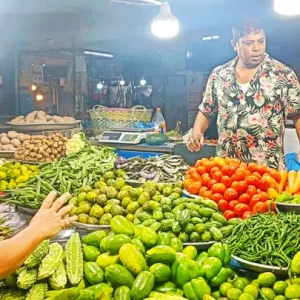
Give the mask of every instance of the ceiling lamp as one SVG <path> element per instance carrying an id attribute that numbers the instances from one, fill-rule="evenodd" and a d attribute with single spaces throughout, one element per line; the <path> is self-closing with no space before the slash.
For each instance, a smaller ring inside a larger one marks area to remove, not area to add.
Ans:
<path id="1" fill-rule="evenodd" d="M 38 93 L 36 96 L 36 100 L 38 101 L 42 101 L 44 98 L 42 94 Z"/>
<path id="2" fill-rule="evenodd" d="M 145 86 L 147 82 L 143 76 L 140 81 L 140 84 L 141 86 Z"/>
<path id="3" fill-rule="evenodd" d="M 158 15 L 153 21 L 151 26 L 152 32 L 154 35 L 160 38 L 172 38 L 176 36 L 179 32 L 179 22 L 177 18 L 172 14 L 170 4 L 166 1 L 165 0 L 160 8 L 160 11 Z"/>
<path id="4" fill-rule="evenodd" d="M 37 86 L 34 84 L 32 84 L 31 87 L 31 91 L 33 92 L 37 90 Z"/>
<path id="5" fill-rule="evenodd" d="M 100 81 L 97 85 L 97 89 L 100 90 L 103 88 L 103 83 Z"/>
<path id="6" fill-rule="evenodd" d="M 274 10 L 278 13 L 284 15 L 291 16 L 300 15 L 300 1 L 298 0 L 274 0 Z"/>
<path id="7" fill-rule="evenodd" d="M 119 82 L 120 85 L 123 86 L 124 86 L 126 82 L 125 81 L 123 77 L 122 77 L 120 81 Z"/>

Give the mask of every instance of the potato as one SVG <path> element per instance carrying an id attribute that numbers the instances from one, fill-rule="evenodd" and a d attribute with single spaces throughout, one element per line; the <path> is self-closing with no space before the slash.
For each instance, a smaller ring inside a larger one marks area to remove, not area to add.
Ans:
<path id="1" fill-rule="evenodd" d="M 64 122 L 69 123 L 75 122 L 76 120 L 72 117 L 64 116 L 66 117 L 63 117 Z"/>
<path id="2" fill-rule="evenodd" d="M 45 116 L 47 121 L 50 121 L 52 118 L 52 116 L 48 115 Z"/>
<path id="3" fill-rule="evenodd" d="M 49 123 L 47 124 L 54 124 L 56 122 L 52 120 L 51 120 L 47 122 Z"/>
<path id="4" fill-rule="evenodd" d="M 22 133 L 18 133 L 17 135 L 17 139 L 21 142 L 24 142 L 26 139 L 26 135 Z"/>
<path id="5" fill-rule="evenodd" d="M 21 145 L 21 141 L 18 139 L 16 138 L 11 140 L 11 145 L 12 145 L 16 148 L 20 146 Z"/>
<path id="6" fill-rule="evenodd" d="M 52 120 L 57 123 L 63 123 L 64 121 L 64 119 L 62 117 L 58 116 L 52 116 Z"/>
<path id="7" fill-rule="evenodd" d="M 9 145 L 2 145 L 1 148 L 2 151 L 7 151 L 8 150 L 7 147 Z"/>
<path id="8" fill-rule="evenodd" d="M 10 144 L 10 140 L 6 137 L 2 137 L 0 141 L 2 145 L 6 145 Z"/>
<path id="9" fill-rule="evenodd" d="M 7 135 L 9 139 L 15 139 L 17 136 L 17 132 L 15 131 L 9 131 Z"/>
<path id="10" fill-rule="evenodd" d="M 0 139 L 3 137 L 7 137 L 7 134 L 5 133 L 1 133 L 0 135 Z"/>
<path id="11" fill-rule="evenodd" d="M 8 145 L 6 145 L 8 151 L 9 150 L 14 151 L 17 149 L 13 146 L 15 145 L 10 144 Z"/>
<path id="12" fill-rule="evenodd" d="M 35 123 L 45 123 L 46 121 L 47 120 L 36 119 L 32 122 Z"/>

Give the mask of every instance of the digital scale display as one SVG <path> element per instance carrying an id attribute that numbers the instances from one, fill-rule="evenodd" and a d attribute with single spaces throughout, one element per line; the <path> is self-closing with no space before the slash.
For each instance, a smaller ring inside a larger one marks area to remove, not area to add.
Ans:
<path id="1" fill-rule="evenodd" d="M 131 142 L 135 141 L 138 137 L 138 135 L 134 134 L 125 134 L 122 139 L 123 142 Z"/>

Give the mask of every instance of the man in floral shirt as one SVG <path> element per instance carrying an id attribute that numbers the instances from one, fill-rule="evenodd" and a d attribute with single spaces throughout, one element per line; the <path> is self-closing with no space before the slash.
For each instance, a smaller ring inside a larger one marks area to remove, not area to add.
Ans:
<path id="1" fill-rule="evenodd" d="M 193 152 L 200 150 L 204 142 L 204 133 L 210 125 L 211 117 L 216 113 L 218 117 L 217 124 L 219 136 L 217 151 L 217 156 L 238 158 L 246 163 L 255 162 L 279 169 L 285 168 L 283 141 L 285 129 L 285 121 L 289 118 L 294 120 L 298 137 L 300 138 L 300 86 L 297 78 L 293 70 L 266 54 L 266 39 L 264 31 L 259 21 L 249 21 L 233 29 L 233 38 L 232 45 L 238 55 L 235 59 L 215 69 L 209 79 L 205 96 L 198 113 L 192 133 L 188 141 L 188 149 Z"/>

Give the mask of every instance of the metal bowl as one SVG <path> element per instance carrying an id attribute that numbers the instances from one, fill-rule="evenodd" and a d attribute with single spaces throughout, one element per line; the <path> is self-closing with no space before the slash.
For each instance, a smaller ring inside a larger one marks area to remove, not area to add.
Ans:
<path id="1" fill-rule="evenodd" d="M 110 225 L 97 225 L 85 224 L 77 222 L 74 222 L 73 226 L 79 229 L 83 229 L 89 231 L 93 231 L 102 230 L 106 232 L 110 232 Z"/>
<path id="2" fill-rule="evenodd" d="M 21 212 L 26 213 L 31 215 L 35 215 L 38 211 L 40 209 L 35 209 L 24 207 L 18 206 L 18 211 Z"/>
<path id="3" fill-rule="evenodd" d="M 232 258 L 242 265 L 244 268 L 258 273 L 269 272 L 271 272 L 277 275 L 286 276 L 288 273 L 288 267 L 282 268 L 274 266 L 267 265 L 256 263 L 251 262 L 238 257 L 234 255 L 232 255 Z"/>
<path id="4" fill-rule="evenodd" d="M 6 150 L 8 151 L 1 150 L 0 153 L 0 158 L 12 159 L 14 157 L 15 151 L 16 150 Z"/>
<path id="5" fill-rule="evenodd" d="M 65 130 L 72 129 L 79 125 L 82 122 L 79 120 L 75 120 L 77 121 L 66 123 L 38 123 L 22 124 L 7 122 L 7 124 L 11 126 L 15 131 L 20 132 L 33 132 L 48 131 Z"/>
<path id="6" fill-rule="evenodd" d="M 276 203 L 276 206 L 280 212 L 297 212 L 295 213 L 300 214 L 300 204 L 283 203 Z"/>
<path id="7" fill-rule="evenodd" d="M 201 198 L 199 195 L 195 195 L 190 193 L 185 189 L 183 190 L 183 194 L 190 198 L 192 198 L 196 199 Z"/>
<path id="8" fill-rule="evenodd" d="M 204 250 L 210 248 L 214 243 L 215 245 L 216 241 L 211 241 L 209 242 L 195 242 L 183 243 L 184 246 L 193 246 L 200 250 Z"/>

